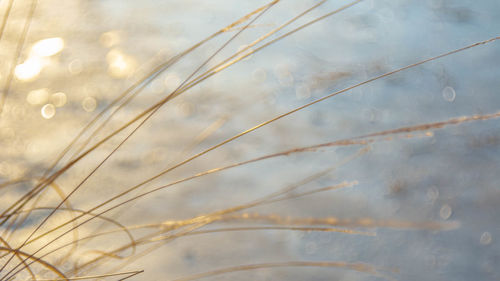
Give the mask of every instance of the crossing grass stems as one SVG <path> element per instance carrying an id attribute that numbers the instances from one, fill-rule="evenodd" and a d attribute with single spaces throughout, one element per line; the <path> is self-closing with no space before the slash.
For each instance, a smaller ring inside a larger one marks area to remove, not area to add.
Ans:
<path id="1" fill-rule="evenodd" d="M 349 9 L 361 4 L 361 0 L 348 2 L 334 10 L 318 15 L 327 1 L 318 1 L 292 17 L 262 33 L 237 51 L 221 59 L 228 47 L 250 30 L 259 30 L 259 20 L 274 9 L 280 9 L 281 1 L 275 0 L 257 8 L 184 50 L 155 65 L 141 77 L 135 77 L 126 90 L 119 93 L 97 113 L 45 168 L 42 174 L 22 177 L 5 181 L 0 185 L 5 195 L 12 191 L 12 202 L 2 208 L 0 216 L 1 233 L 0 240 L 0 280 L 17 280 L 21 278 L 36 280 L 139 279 L 145 269 L 125 270 L 133 267 L 135 262 L 146 256 L 154 256 L 160 246 L 182 239 L 194 239 L 210 233 L 239 233 L 255 231 L 273 231 L 335 233 L 346 235 L 375 236 L 377 228 L 397 229 L 411 231 L 456 231 L 461 225 L 456 221 L 420 221 L 370 218 L 304 217 L 251 211 L 257 208 L 297 199 L 304 200 L 313 195 L 353 187 L 360 183 L 356 180 L 347 180 L 307 189 L 302 187 L 322 179 L 337 169 L 372 152 L 378 143 L 399 142 L 432 138 L 436 131 L 472 123 L 483 122 L 500 117 L 500 112 L 463 116 L 451 116 L 445 120 L 400 127 L 278 151 L 192 173 L 169 182 L 151 187 L 153 183 L 200 158 L 209 157 L 211 152 L 219 150 L 280 120 L 307 110 L 314 111 L 316 105 L 370 84 L 449 56 L 456 56 L 495 44 L 499 37 L 493 37 L 452 50 L 445 50 L 427 58 L 416 58 L 413 63 L 384 72 L 315 98 L 226 138 L 196 153 L 191 151 L 221 127 L 221 119 L 204 129 L 182 155 L 182 159 L 172 163 L 165 169 L 135 184 L 121 187 L 118 192 L 106 198 L 95 198 L 95 203 L 80 207 L 76 198 L 97 171 L 109 168 L 104 165 L 120 152 L 133 135 L 139 132 L 170 103 L 222 72 L 230 72 L 233 67 L 252 55 L 257 55 L 322 21 L 333 20 L 335 15 L 349 13 Z M 294 183 L 250 201 L 178 220 L 172 220 L 167 217 L 157 223 L 139 224 L 122 224 L 119 214 L 137 211 L 129 206 L 175 186 L 187 183 L 199 183 L 198 179 L 257 164 L 265 166 L 270 160 L 280 158 L 287 159 L 294 155 L 322 153 L 326 149 L 349 147 L 356 149 L 351 155 Z M 384 268 L 367 263 L 330 260 L 274 260 L 267 262 L 223 267 L 179 278 L 174 280 L 194 280 L 231 273 L 235 274 L 268 268 L 338 268 L 384 279 L 397 279 L 397 268 Z M 191 71 L 179 85 L 143 110 L 126 120 L 120 119 L 121 124 L 112 130 L 109 125 L 116 121 L 116 116 L 138 101 L 142 92 L 176 65 L 182 63 L 200 48 L 214 42 L 220 45 L 197 64 L 190 66 Z M 35 14 L 38 0 L 24 2 L 27 8 L 21 32 L 11 56 L 2 91 L 1 108 L 5 110 L 17 82 L 14 77 L 15 68 L 20 62 L 30 36 L 29 30 Z M 92 153 L 106 146 L 107 150 L 96 164 L 86 169 L 86 175 L 73 187 L 60 187 L 58 181 L 88 157 L 99 157 Z M 4 1 L 0 35 L 0 40 L 7 40 L 4 32 L 13 19 L 12 8 L 18 1 Z M 95 220 L 101 222 L 93 232 L 86 231 L 86 227 Z M 49 205 L 42 199 L 55 193 L 58 198 Z M 97 247 L 92 241 L 105 241 L 106 246 Z M 95 247 L 84 256 L 80 249 Z M 126 240 L 114 238 L 124 234 Z M 16 189 L 29 186 L 20 193 Z"/>

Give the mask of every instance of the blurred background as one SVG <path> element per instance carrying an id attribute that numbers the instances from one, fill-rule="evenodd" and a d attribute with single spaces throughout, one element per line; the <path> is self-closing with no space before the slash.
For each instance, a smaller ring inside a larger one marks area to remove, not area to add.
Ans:
<path id="1" fill-rule="evenodd" d="M 62 1 L 1 0 L 0 7 L 3 22 L 0 43 L 0 91 L 4 100 L 0 121 L 0 206 L 2 213 L 37 184 L 65 148 L 102 111 L 100 120 L 88 127 L 52 171 L 62 168 L 74 158 L 192 79 L 215 66 L 216 72 L 162 105 L 89 179 L 84 179 L 144 120 L 144 116 L 78 161 L 21 209 L 30 215 L 14 217 L 1 225 L 1 237 L 16 248 L 76 186 L 80 187 L 38 231 L 38 235 L 153 177 L 162 174 L 93 213 L 99 212 L 142 193 L 203 172 L 279 152 L 341 140 L 360 140 L 359 136 L 467 116 L 494 114 L 500 111 L 499 80 L 500 42 L 491 42 L 376 80 L 290 114 L 210 151 L 213 146 L 266 121 L 335 92 L 412 63 L 500 35 L 500 2 L 495 0 L 355 1 L 280 1 L 272 5 L 265 1 L 115 1 Z M 91 234 L 104 233 L 43 257 L 69 277 L 139 270 L 145 271 L 130 280 L 173 280 L 195 274 L 244 264 L 285 263 L 291 261 L 360 263 L 375 268 L 303 266 L 273 267 L 211 276 L 205 280 L 428 280 L 496 280 L 500 279 L 499 206 L 500 126 L 495 118 L 372 138 L 361 138 L 365 143 L 323 147 L 261 160 L 172 185 L 104 213 L 110 220 L 94 219 L 54 242 L 49 241 L 73 227 L 72 223 L 22 248 L 30 254 L 47 244 L 36 256 Z M 261 45 L 341 7 L 340 11 L 260 49 Z M 251 43 L 312 7 L 316 7 L 256 45 Z M 33 264 L 38 278 L 57 278 L 45 266 Z M 236 58 L 252 50 L 257 51 L 225 68 L 225 59 L 242 50 Z M 254 206 L 221 214 L 215 212 L 257 201 Z M 32 280 L 25 269 L 10 280 Z M 182 53 L 214 33 L 214 37 L 180 57 Z M 160 73 L 151 71 L 168 61 L 174 62 Z M 135 97 L 128 89 L 137 82 L 141 89 Z M 14 258 L 5 268 L 11 269 L 20 261 Z M 95 215 L 86 215 L 75 220 L 80 223 Z M 0 264 L 6 264 L 9 255 L 3 255 Z M 183 163 L 200 152 L 204 155 Z M 244 21 L 228 26 L 248 14 Z M 265 197 L 281 191 L 277 197 Z"/>

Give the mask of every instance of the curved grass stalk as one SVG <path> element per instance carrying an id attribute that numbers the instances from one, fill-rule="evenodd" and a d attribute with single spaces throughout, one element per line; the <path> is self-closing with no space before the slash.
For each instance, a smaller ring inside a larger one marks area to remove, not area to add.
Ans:
<path id="1" fill-rule="evenodd" d="M 279 262 L 255 264 L 242 265 L 224 268 L 212 271 L 197 274 L 172 280 L 173 281 L 189 281 L 230 273 L 242 271 L 247 271 L 268 268 L 291 267 L 333 267 L 346 269 L 363 273 L 383 278 L 387 280 L 394 280 L 394 279 L 379 272 L 380 269 L 373 266 L 361 263 L 334 262 L 330 261 L 290 261 L 286 262 Z"/>
<path id="2" fill-rule="evenodd" d="M 141 123 L 117 146 L 113 149 L 111 153 L 107 156 L 89 173 L 85 179 L 80 182 L 59 204 L 35 229 L 26 239 L 17 250 L 21 249 L 31 238 L 45 223 L 57 210 L 61 206 L 96 172 L 114 153 L 157 111 L 162 107 L 160 106 L 155 109 L 147 116 L 143 119 Z M 197 68 L 195 70 L 178 88 L 180 88 L 205 65 L 217 54 L 223 49 L 235 38 L 245 29 L 242 29 L 227 41 L 215 52 Z M 247 24 L 249 26 L 269 9 L 280 0 L 276 0 L 270 3 L 273 3 L 267 7 L 260 12 L 256 17 Z M 1 272 L 8 264 L 11 260 L 13 256 L 11 256 L 7 261 L 0 269 Z M 0 280 L 5 280 L 3 279 L 8 278 L 10 273 L 15 270 L 17 266 L 13 266 L 15 267 L 9 272 L 7 272 L 6 276 Z M 164 103 L 169 100 L 172 94 L 166 98 Z"/>
<path id="3" fill-rule="evenodd" d="M 136 230 L 145 227 L 157 228 L 155 233 L 133 240 L 116 250 L 99 252 L 102 258 L 120 259 L 124 250 L 142 244 L 172 241 L 177 238 L 197 234 L 230 231 L 285 229 L 300 231 L 306 229 L 309 223 L 313 229 L 318 225 L 334 225 L 350 227 L 359 227 L 374 228 L 381 227 L 405 229 L 447 230 L 457 228 L 459 224 L 453 221 L 444 223 L 428 222 L 415 223 L 406 221 L 388 220 L 376 220 L 369 218 L 344 219 L 335 217 L 317 218 L 288 218 L 280 215 L 252 213 L 236 213 L 242 210 L 256 206 L 295 198 L 336 188 L 329 186 L 299 193 L 293 192 L 295 186 L 291 186 L 266 197 L 253 202 L 181 221 L 145 226 L 137 226 Z M 133 191 L 138 191 L 142 185 L 238 138 L 259 128 L 298 111 L 343 92 L 342 90 L 321 98 L 296 109 L 260 124 L 200 153 L 178 163 L 163 171 L 164 173 L 149 179 L 140 185 L 127 190 L 87 211 L 81 210 L 75 211 L 81 214 L 67 222 L 49 230 L 35 237 L 34 235 L 38 228 L 25 241 L 26 245 L 38 240 L 72 222 L 76 222 L 80 218 L 87 215 L 92 216 L 89 220 L 74 226 L 72 230 L 76 230 L 85 223 L 110 211 L 142 197 L 170 186 L 209 174 L 271 158 L 285 156 L 295 153 L 310 152 L 329 147 L 359 145 L 364 146 L 384 141 L 390 141 L 394 139 L 423 137 L 432 135 L 432 131 L 440 129 L 450 125 L 457 125 L 467 122 L 488 120 L 500 117 L 500 113 L 477 115 L 455 118 L 440 122 L 423 124 L 367 134 L 343 140 L 294 149 L 208 170 L 140 194 L 128 200 L 118 203 L 99 213 L 92 212 L 104 206 L 108 207 L 112 201 Z M 103 129 L 111 117 L 102 122 L 69 158 L 69 163 L 49 177 L 42 177 L 34 189 L 21 200 L 10 206 L 0 217 L 0 225 L 9 223 L 5 231 L 13 230 L 11 234 L 26 221 L 31 211 L 41 207 L 37 207 L 46 187 L 64 173 L 74 164 L 109 139 L 104 138 L 87 150 L 81 153 L 98 131 Z M 250 47 L 242 50 L 198 76 L 192 78 L 203 66 L 201 66 L 174 91 L 166 98 L 162 100 L 166 103 L 224 69 L 277 41 L 272 40 L 255 50 L 248 51 Z M 22 255 L 17 250 L 3 243 L 11 251 L 5 250 L 5 256 L 10 255 L 9 261 L 15 257 L 22 261 L 14 267 L 22 267 L 19 271 L 7 273 L 2 280 L 9 280 L 15 277 L 17 273 L 25 269 L 30 270 L 29 266 L 39 260 L 34 256 L 47 246 L 52 245 L 61 235 L 30 256 Z M 384 74 L 347 88 L 349 90 L 433 60 L 498 40 L 500 36 L 482 41 Z M 138 127 L 121 142 L 96 169 L 96 170 L 140 127 L 165 103 L 157 103 L 142 115 L 137 115 L 134 121 L 126 124 L 116 131 L 112 135 L 137 122 L 141 121 Z M 205 230 L 200 228 L 216 222 L 224 223 L 239 222 L 254 222 L 268 224 L 273 226 L 261 226 L 211 229 Z M 62 198 L 61 204 L 56 207 L 46 207 L 52 214 L 59 210 L 74 212 L 71 207 L 62 208 L 62 203 L 69 203 L 70 194 Z M 131 90 L 132 95 L 122 102 L 118 99 L 117 103 L 121 103 L 119 108 L 125 107 L 146 86 L 139 84 L 137 90 Z M 87 270 L 92 266 L 97 266 L 100 258 L 93 262 L 75 266 L 75 272 L 83 269 Z M 67 152 L 63 152 L 61 156 L 48 171 L 46 175 L 50 174 Z M 76 145 L 77 140 L 83 136 L 87 129 L 82 132 L 68 148 L 68 152 Z M 128 259 L 127 264 L 150 251 L 147 250 Z M 93 238 L 76 238 L 72 241 L 88 241 Z M 242 31 L 252 26 L 251 22 L 246 26 L 239 29 Z M 292 31 L 278 38 L 284 38 L 296 31 Z M 233 26 L 223 32 L 228 32 L 237 28 Z M 23 211 L 23 207 L 31 202 L 31 206 Z M 224 270 L 219 270 L 211 272 L 217 275 Z M 124 227 L 127 232 L 135 227 Z M 49 219 L 50 215 L 39 226 Z M 145 84 L 153 80 L 145 80 Z M 157 72 L 152 72 L 152 78 Z M 328 173 L 323 171 L 317 174 Z"/>
<path id="4" fill-rule="evenodd" d="M 15 256 L 19 255 L 20 256 L 24 257 L 23 259 L 23 263 L 24 263 L 28 260 L 33 260 L 30 264 L 36 263 L 41 265 L 49 270 L 58 276 L 63 280 L 68 281 L 70 280 L 61 272 L 54 266 L 47 262 L 39 258 L 34 257 L 34 256 L 19 250 L 9 248 L 0 246 L 0 251 L 5 251 L 3 252 L 11 253 Z M 13 276 L 8 279 L 15 277 Z"/>
<path id="5" fill-rule="evenodd" d="M 34 279 L 36 278 L 35 275 L 29 265 L 24 261 L 23 260 L 22 256 L 18 253 L 15 253 L 15 255 L 23 264 L 23 265 L 26 269 L 31 277 Z M 3 239 L 0 235 L 0 243 L 4 245 L 5 247 L 9 249 L 13 249 L 5 239 Z M 4 257 L 2 256 L 4 255 L 0 256 L 0 257 Z"/>
<path id="6" fill-rule="evenodd" d="M 107 216 L 98 215 L 81 210 L 73 208 L 64 208 L 62 207 L 58 209 L 61 211 L 66 211 L 72 213 L 79 213 L 93 217 L 95 217 L 117 226 L 120 230 L 126 234 L 130 240 L 132 245 L 135 241 L 133 236 L 127 227 L 126 227 L 116 220 L 106 217 Z M 55 209 L 54 207 L 34 207 L 27 210 L 22 210 L 17 212 L 18 214 L 23 213 L 37 211 L 51 211 Z M 73 239 L 74 242 L 80 240 L 77 234 Z M 71 252 L 76 250 L 76 242 L 75 245 Z M 133 248 L 131 253 L 135 253 L 135 248 Z M 78 227 L 74 226 L 74 230 L 78 230 Z M 76 224 L 76 219 L 72 222 Z"/>
<path id="7" fill-rule="evenodd" d="M 103 212 L 108 212 L 133 200 L 136 200 L 142 197 L 166 188 L 191 180 L 214 173 L 249 164 L 273 158 L 287 156 L 291 154 L 315 151 L 321 148 L 340 146 L 359 145 L 364 145 L 376 142 L 377 141 L 389 141 L 395 139 L 392 137 L 385 138 L 381 140 L 373 139 L 362 139 L 368 136 L 378 136 L 376 137 L 389 136 L 398 133 L 405 133 L 404 138 L 408 138 L 408 133 L 422 130 L 426 131 L 430 130 L 443 128 L 448 125 L 456 125 L 466 122 L 491 119 L 500 117 L 500 112 L 484 115 L 480 115 L 469 117 L 464 117 L 454 118 L 447 121 L 426 124 L 400 128 L 395 130 L 384 131 L 363 136 L 359 136 L 352 139 L 347 139 L 326 143 L 305 147 L 292 149 L 277 153 L 264 156 L 218 168 L 208 170 L 194 175 L 153 189 L 112 207 Z M 71 220 L 59 225 L 60 226 L 37 237 L 32 239 L 29 243 L 33 242 L 44 237 L 51 232 L 72 222 L 74 220 Z M 105 203 L 86 212 L 92 212 L 112 201 L 111 199 L 110 201 Z M 79 215 L 75 220 L 83 217 L 83 215 Z M 318 175 L 323 174 L 321 171 Z M 325 172 L 329 172 L 328 168 Z"/>
<path id="8" fill-rule="evenodd" d="M 120 131 L 131 125 L 140 118 L 128 123 L 129 124 L 110 135 L 102 141 L 95 145 L 77 158 L 76 157 L 95 134 L 104 127 L 104 126 L 116 112 L 127 104 L 137 95 L 152 81 L 178 61 L 199 47 L 208 42 L 232 28 L 244 22 L 265 9 L 278 2 L 274 0 L 272 2 L 255 10 L 229 25 L 204 39 L 186 50 L 158 66 L 138 81 L 132 85 L 115 99 L 90 121 L 70 143 L 57 157 L 41 178 L 47 178 L 40 182 L 31 190 L 13 204 L 1 214 L 3 215 L 11 210 L 18 205 L 17 210 L 23 207 L 30 199 L 35 197 L 43 189 L 73 165 Z M 87 131 L 101 118 L 103 117 L 106 112 L 110 110 L 125 97 L 131 93 L 134 93 L 119 106 L 117 110 L 113 111 L 84 143 L 73 155 L 68 163 L 60 170 L 49 177 L 49 175 L 56 166 L 62 159 L 84 134 Z M 12 183 L 2 183 L 0 187 L 11 184 Z M 12 182 L 17 184 L 21 179 Z M 2 221 L 0 224 L 2 224 L 6 221 Z"/>

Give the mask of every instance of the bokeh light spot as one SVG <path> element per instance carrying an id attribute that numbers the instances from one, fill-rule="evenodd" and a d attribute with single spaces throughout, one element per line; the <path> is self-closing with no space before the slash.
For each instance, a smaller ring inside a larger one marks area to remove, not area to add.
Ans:
<path id="1" fill-rule="evenodd" d="M 36 105 L 43 104 L 47 102 L 49 95 L 49 91 L 47 90 L 49 89 L 44 88 L 35 90 L 29 92 L 26 99 L 28 103 L 32 105 Z"/>
<path id="2" fill-rule="evenodd" d="M 81 61 L 82 60 L 76 59 L 72 61 L 68 64 L 68 72 L 69 70 L 70 74 L 75 75 L 80 74 L 83 70 L 83 65 Z"/>
<path id="3" fill-rule="evenodd" d="M 31 50 L 31 55 L 33 56 L 46 57 L 52 56 L 60 52 L 61 52 L 64 47 L 64 40 L 61 38 L 57 37 L 55 38 L 50 38 L 42 40 L 39 41 L 34 44 Z"/>
<path id="4" fill-rule="evenodd" d="M 42 117 L 46 119 L 50 119 L 54 117 L 56 112 L 56 109 L 54 105 L 52 104 L 47 104 L 42 107 L 41 112 Z"/>
<path id="5" fill-rule="evenodd" d="M 448 205 L 446 204 L 442 206 L 440 210 L 440 217 L 445 220 L 446 220 L 451 217 L 452 212 L 452 208 Z"/>
<path id="6" fill-rule="evenodd" d="M 82 102 L 82 106 L 85 111 L 90 112 L 94 111 L 95 110 L 97 106 L 97 102 L 95 98 L 91 97 L 86 97 Z"/>
<path id="7" fill-rule="evenodd" d="M 40 60 L 36 58 L 30 58 L 23 63 L 16 66 L 15 70 L 15 74 L 16 78 L 20 80 L 27 81 L 31 80 L 37 77 L 40 73 L 42 69 L 42 64 Z"/>
<path id="8" fill-rule="evenodd" d="M 443 99 L 449 102 L 453 102 L 454 101 L 456 97 L 456 93 L 454 89 L 452 87 L 448 86 L 444 88 L 442 92 Z"/>
<path id="9" fill-rule="evenodd" d="M 487 245 L 491 243 L 492 241 L 492 236 L 490 232 L 486 232 L 482 233 L 482 234 L 480 238 L 480 243 L 483 245 Z"/>
<path id="10" fill-rule="evenodd" d="M 103 46 L 107 48 L 113 47 L 115 45 L 119 43 L 121 39 L 119 33 L 116 31 L 109 31 L 109 32 L 102 33 L 99 39 L 99 41 L 101 44 Z"/>
<path id="11" fill-rule="evenodd" d="M 61 107 L 65 105 L 67 101 L 67 99 L 66 94 L 61 92 L 57 92 L 57 93 L 52 94 L 50 98 L 51 103 L 55 105 L 53 106 L 60 107 Z"/>

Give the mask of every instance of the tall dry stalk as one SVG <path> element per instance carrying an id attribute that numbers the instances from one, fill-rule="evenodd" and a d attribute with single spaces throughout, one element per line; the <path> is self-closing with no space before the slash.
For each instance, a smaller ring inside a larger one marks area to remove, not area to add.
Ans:
<path id="1" fill-rule="evenodd" d="M 0 280 L 148 280 L 247 279 L 320 280 L 325 279 L 400 280 L 498 279 L 495 213 L 498 209 L 498 116 L 498 32 L 500 7 L 494 0 L 471 4 L 466 1 L 255 1 L 228 3 L 221 1 L 100 1 L 69 1 L 5 0 L 0 4 L 1 107 L 0 132 Z"/>

